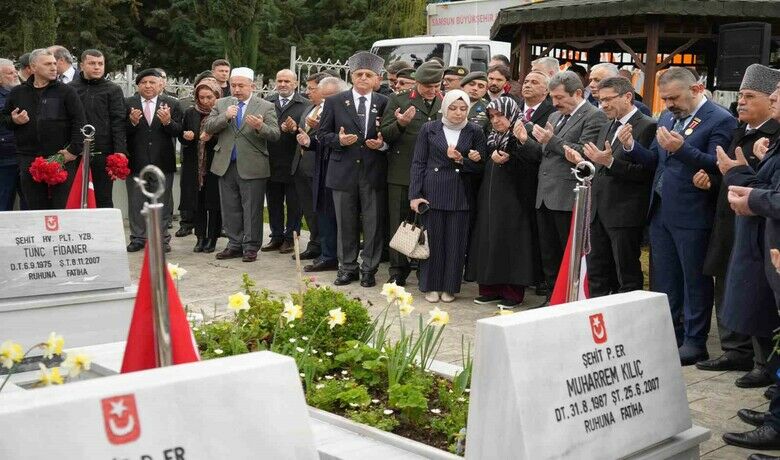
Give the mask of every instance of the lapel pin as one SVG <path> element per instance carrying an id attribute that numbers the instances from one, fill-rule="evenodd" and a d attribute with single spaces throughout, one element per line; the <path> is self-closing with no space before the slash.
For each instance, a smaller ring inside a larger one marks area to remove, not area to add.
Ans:
<path id="1" fill-rule="evenodd" d="M 350 100 L 346 100 L 345 103 L 346 106 L 350 106 Z"/>

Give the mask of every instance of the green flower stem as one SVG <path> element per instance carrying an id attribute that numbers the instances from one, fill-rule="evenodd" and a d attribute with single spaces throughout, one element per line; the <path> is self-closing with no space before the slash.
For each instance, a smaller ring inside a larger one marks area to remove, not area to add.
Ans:
<path id="1" fill-rule="evenodd" d="M 6 385 L 10 378 L 14 374 L 16 367 L 17 369 L 17 364 L 14 364 L 10 369 L 3 382 L 0 386 L 0 393 Z M 47 344 L 43 343 L 40 343 L 33 346 L 27 350 L 19 362 L 23 361 L 29 354 L 31 352 L 35 349 L 41 347 L 43 347 Z"/>

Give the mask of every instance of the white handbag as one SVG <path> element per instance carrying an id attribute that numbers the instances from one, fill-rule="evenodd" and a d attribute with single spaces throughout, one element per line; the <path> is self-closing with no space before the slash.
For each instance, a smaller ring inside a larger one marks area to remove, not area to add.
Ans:
<path id="1" fill-rule="evenodd" d="M 430 255 L 427 232 L 424 227 L 417 224 L 417 215 L 415 215 L 414 222 L 409 222 L 405 221 L 401 223 L 388 245 L 393 249 L 403 254 L 412 259 L 419 259 L 417 260 L 427 259 Z"/>

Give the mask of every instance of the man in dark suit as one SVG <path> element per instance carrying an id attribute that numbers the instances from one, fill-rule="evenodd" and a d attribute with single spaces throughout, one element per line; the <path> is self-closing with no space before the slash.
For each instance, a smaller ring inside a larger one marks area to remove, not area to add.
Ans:
<path id="1" fill-rule="evenodd" d="M 296 136 L 298 132 L 298 122 L 311 108 L 311 103 L 295 90 L 298 84 L 296 74 L 287 68 L 278 72 L 276 76 L 276 92 L 265 99 L 275 105 L 281 135 L 277 141 L 269 142 L 271 176 L 268 181 L 266 195 L 271 233 L 269 242 L 260 249 L 264 252 L 278 250 L 283 254 L 293 252 L 293 232 L 300 233 L 301 219 L 301 212 L 293 178 L 292 166 L 298 147 Z M 287 218 L 285 223 L 285 209 Z"/>
<path id="2" fill-rule="evenodd" d="M 338 246 L 339 272 L 334 284 L 345 285 L 358 279 L 358 271 L 362 272 L 360 283 L 363 287 L 376 286 L 375 275 L 380 261 L 384 239 L 384 202 L 386 190 L 387 170 L 386 145 L 378 128 L 388 99 L 372 90 L 381 73 L 384 59 L 369 52 L 360 51 L 349 58 L 353 89 L 326 98 L 320 125 L 320 141 L 332 149 L 328 166 L 326 185 L 332 189 L 337 219 L 339 240 Z M 361 224 L 364 242 L 361 267 L 357 262 Z"/>
<path id="3" fill-rule="evenodd" d="M 624 148 L 630 157 L 655 169 L 649 208 L 652 281 L 651 289 L 668 295 L 682 365 L 690 365 L 707 358 L 706 341 L 710 326 L 713 297 L 713 279 L 703 274 L 703 265 L 714 217 L 715 199 L 710 193 L 693 186 L 693 176 L 700 170 L 716 174 L 716 147 L 728 147 L 737 124 L 735 119 L 724 109 L 709 101 L 703 95 L 703 87 L 689 70 L 682 68 L 669 68 L 659 79 L 659 93 L 668 110 L 659 119 L 656 139 L 649 149 L 635 142 L 632 148 Z"/>
<path id="4" fill-rule="evenodd" d="M 132 176 L 136 177 L 145 166 L 154 165 L 161 169 L 165 176 L 164 193 L 160 200 L 165 205 L 161 227 L 165 238 L 165 251 L 170 252 L 168 228 L 171 220 L 171 196 L 176 165 L 175 150 L 175 140 L 181 132 L 182 115 L 178 100 L 159 93 L 162 78 L 156 69 L 145 69 L 136 76 L 137 94 L 126 99 L 126 104 L 129 109 L 129 115 L 126 129 L 129 160 Z M 145 221 L 141 213 L 146 198 L 141 192 L 137 184 L 129 177 L 126 183 L 128 198 L 128 217 L 130 225 L 130 242 L 127 248 L 127 252 L 135 252 L 144 248 L 147 238 Z"/>
<path id="5" fill-rule="evenodd" d="M 581 153 L 585 144 L 596 141 L 602 126 L 607 123 L 607 116 L 586 101 L 583 96 L 584 87 L 580 78 L 573 72 L 566 71 L 555 74 L 550 80 L 548 87 L 552 102 L 557 111 L 551 115 L 545 125 L 534 124 L 527 142 L 529 152 L 535 152 L 540 161 L 536 199 L 537 218 L 543 271 L 547 286 L 554 286 L 569 234 L 574 200 L 573 190 L 577 182 L 571 172 L 572 164 L 566 159 L 564 145 Z"/>
<path id="6" fill-rule="evenodd" d="M 611 63 L 602 63 L 594 65 L 591 69 L 588 76 L 590 93 L 588 97 L 588 101 L 595 106 L 599 108 L 599 95 L 598 86 L 601 81 L 608 78 L 612 78 L 620 76 L 617 66 Z M 634 97 L 632 104 L 641 112 L 649 117 L 653 114 L 648 106 L 637 100 L 635 91 L 632 84 L 632 90 Z"/>
<path id="7" fill-rule="evenodd" d="M 612 121 L 603 126 L 595 144 L 589 143 L 584 146 L 584 156 L 566 146 L 567 158 L 575 164 L 586 158 L 596 166 L 595 176 L 592 181 L 591 232 L 591 250 L 587 257 L 589 289 L 592 297 L 643 289 L 643 274 L 640 260 L 642 239 L 646 220 L 650 186 L 654 170 L 627 156 L 623 150 L 623 144 L 630 144 L 635 141 L 649 148 L 655 136 L 657 124 L 653 119 L 641 113 L 633 104 L 633 88 L 629 81 L 618 76 L 601 80 L 596 90 L 604 112 Z"/>

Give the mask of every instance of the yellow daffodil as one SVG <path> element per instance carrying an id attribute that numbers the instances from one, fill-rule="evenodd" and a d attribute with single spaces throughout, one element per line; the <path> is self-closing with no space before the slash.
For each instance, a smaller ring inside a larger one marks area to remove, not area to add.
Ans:
<path id="1" fill-rule="evenodd" d="M 250 307 L 249 303 L 248 303 L 250 296 L 241 292 L 238 292 L 228 297 L 228 308 L 235 311 L 248 310 Z"/>
<path id="2" fill-rule="evenodd" d="M 498 310 L 497 315 L 501 316 L 505 315 L 509 315 L 513 314 L 513 311 L 511 310 L 500 307 L 499 308 L 499 312 Z"/>
<path id="3" fill-rule="evenodd" d="M 91 358 L 84 353 L 78 352 L 69 352 L 67 355 L 61 366 L 66 370 L 69 377 L 74 378 L 84 371 L 89 370 L 91 366 Z"/>
<path id="4" fill-rule="evenodd" d="M 346 320 L 346 315 L 342 312 L 341 308 L 336 308 L 338 309 L 333 309 L 329 311 L 329 315 L 328 322 L 330 328 L 333 329 L 337 325 L 343 325 Z"/>
<path id="5" fill-rule="evenodd" d="M 292 322 L 297 319 L 301 318 L 303 314 L 302 308 L 300 305 L 294 304 L 290 299 L 285 299 L 285 306 L 281 316 L 285 318 L 288 324 Z"/>
<path id="6" fill-rule="evenodd" d="M 430 317 L 429 324 L 432 324 L 436 326 L 443 326 L 449 323 L 449 316 L 447 312 L 443 311 L 437 307 L 429 312 Z"/>
<path id="7" fill-rule="evenodd" d="M 21 361 L 24 355 L 24 350 L 20 344 L 9 341 L 4 341 L 0 346 L 0 364 L 4 367 L 9 369 L 13 367 L 15 363 L 17 363 Z"/>
<path id="8" fill-rule="evenodd" d="M 414 308 L 412 305 L 413 301 L 413 297 L 410 293 L 406 292 L 399 298 L 400 302 L 399 308 L 399 312 L 402 317 L 407 317 L 413 312 Z"/>
<path id="9" fill-rule="evenodd" d="M 405 289 L 399 286 L 395 282 L 391 283 L 385 283 L 380 294 L 385 296 L 388 303 L 390 303 L 399 298 L 406 293 Z"/>
<path id="10" fill-rule="evenodd" d="M 49 370 L 43 363 L 39 363 L 40 372 L 39 377 L 38 383 L 43 386 L 56 385 L 62 385 L 64 382 L 63 377 L 60 372 L 60 368 L 56 367 Z"/>
<path id="11" fill-rule="evenodd" d="M 168 263 L 167 266 L 169 272 L 173 280 L 179 281 L 187 274 L 187 270 L 179 266 L 178 264 Z"/>
<path id="12" fill-rule="evenodd" d="M 43 357 L 47 359 L 51 359 L 55 355 L 61 355 L 63 350 L 64 342 L 64 338 L 58 335 L 57 336 L 55 332 L 51 332 L 47 340 L 42 345 L 43 351 Z"/>

